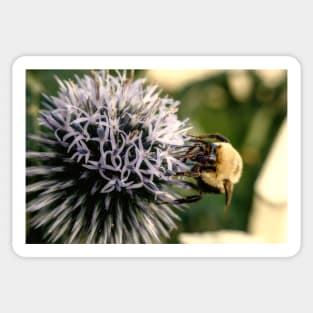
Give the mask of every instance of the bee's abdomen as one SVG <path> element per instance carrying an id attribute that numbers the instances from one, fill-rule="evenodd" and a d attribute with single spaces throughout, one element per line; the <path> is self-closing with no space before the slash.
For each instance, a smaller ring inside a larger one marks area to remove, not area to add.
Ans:
<path id="1" fill-rule="evenodd" d="M 228 143 L 224 143 L 223 142 L 222 147 L 219 152 L 219 156 L 217 166 L 217 174 L 223 182 L 223 179 L 228 179 L 233 183 L 237 183 L 240 179 L 242 172 L 242 160 L 240 154 Z"/>
<path id="2" fill-rule="evenodd" d="M 203 177 L 199 177 L 201 178 L 198 178 L 198 184 L 201 191 L 208 193 L 216 193 L 218 194 L 224 192 L 221 189 L 209 184 L 203 180 Z"/>
<path id="3" fill-rule="evenodd" d="M 223 180 L 218 176 L 216 172 L 208 171 L 203 171 L 201 174 L 201 178 L 202 182 L 208 186 L 217 190 L 217 194 L 218 193 L 224 192 Z"/>

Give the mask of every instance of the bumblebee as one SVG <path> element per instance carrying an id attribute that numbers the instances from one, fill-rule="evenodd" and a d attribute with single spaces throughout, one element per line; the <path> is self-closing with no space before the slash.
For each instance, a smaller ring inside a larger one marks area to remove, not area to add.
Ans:
<path id="1" fill-rule="evenodd" d="M 242 159 L 239 153 L 231 144 L 227 138 L 220 134 L 217 133 L 211 134 L 196 136 L 190 136 L 192 145 L 190 145 L 184 154 L 177 157 L 182 159 L 184 163 L 191 162 L 193 165 L 190 171 L 186 172 L 178 172 L 173 176 L 195 177 L 196 183 L 184 181 L 184 184 L 197 191 L 200 194 L 174 200 L 175 203 L 190 203 L 195 202 L 201 199 L 203 193 L 225 194 L 225 210 L 228 208 L 231 202 L 234 184 L 238 183 L 241 177 L 243 165 Z"/>

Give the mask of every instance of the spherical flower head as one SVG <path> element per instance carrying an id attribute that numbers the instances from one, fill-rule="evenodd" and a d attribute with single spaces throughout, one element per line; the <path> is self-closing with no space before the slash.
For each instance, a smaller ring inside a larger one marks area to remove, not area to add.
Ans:
<path id="1" fill-rule="evenodd" d="M 33 165 L 27 167 L 28 184 L 27 188 L 28 196 L 27 210 L 31 226 L 37 228 L 41 228 L 47 242 L 58 243 L 150 243 L 159 242 L 162 237 L 168 237 L 170 232 L 175 226 L 175 221 L 178 217 L 170 204 L 177 197 L 169 186 L 176 181 L 169 173 L 186 169 L 184 163 L 175 158 L 173 151 L 184 144 L 189 121 L 179 121 L 176 115 L 179 103 L 167 97 L 161 97 L 158 86 L 147 86 L 144 79 L 134 79 L 127 77 L 127 71 L 117 72 L 113 76 L 107 71 L 98 71 L 80 78 L 75 76 L 75 82 L 58 80 L 59 88 L 57 97 L 44 95 L 45 99 L 39 120 L 43 131 L 40 136 L 32 136 L 39 144 L 40 151 L 31 151 L 27 153 Z"/>

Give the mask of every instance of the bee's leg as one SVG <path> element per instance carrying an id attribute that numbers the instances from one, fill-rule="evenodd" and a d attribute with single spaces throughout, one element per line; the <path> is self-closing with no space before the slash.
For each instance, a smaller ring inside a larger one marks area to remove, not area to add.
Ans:
<path id="1" fill-rule="evenodd" d="M 196 164 L 197 165 L 193 166 L 190 172 L 179 172 L 175 173 L 174 177 L 175 176 L 179 176 L 192 177 L 197 178 L 201 176 L 200 167 L 200 166 Z"/>
<path id="2" fill-rule="evenodd" d="M 225 179 L 223 183 L 225 192 L 225 211 L 227 210 L 231 202 L 233 189 L 233 185 L 230 180 L 226 179 Z"/>
<path id="3" fill-rule="evenodd" d="M 160 204 L 177 204 L 192 203 L 197 201 L 201 199 L 202 197 L 202 192 L 199 188 L 199 186 L 191 182 L 180 181 L 181 185 L 182 186 L 191 188 L 199 192 L 199 194 L 198 195 L 188 196 L 174 200 L 171 202 L 160 202 Z"/>
<path id="4" fill-rule="evenodd" d="M 178 172 L 173 176 L 180 176 L 191 177 L 196 178 L 201 176 L 201 173 L 199 172 Z"/>
<path id="5" fill-rule="evenodd" d="M 195 159 L 199 152 L 197 150 L 200 148 L 201 151 L 203 151 L 203 144 L 196 144 L 194 145 L 189 147 L 189 148 L 185 154 L 180 156 L 176 156 L 176 158 L 181 159 L 183 159 L 183 162 L 186 162 L 187 158 L 188 159 L 192 160 Z"/>
<path id="6" fill-rule="evenodd" d="M 199 194 L 200 195 L 188 196 L 187 197 L 174 200 L 173 203 L 176 204 L 191 203 L 196 202 L 202 198 L 203 197 Z"/>
<path id="7" fill-rule="evenodd" d="M 187 135 L 198 140 L 201 142 L 203 141 L 200 139 L 216 139 L 223 142 L 229 142 L 229 139 L 222 135 L 218 133 L 214 133 L 216 134 L 210 134 L 195 136 L 191 135 Z"/>

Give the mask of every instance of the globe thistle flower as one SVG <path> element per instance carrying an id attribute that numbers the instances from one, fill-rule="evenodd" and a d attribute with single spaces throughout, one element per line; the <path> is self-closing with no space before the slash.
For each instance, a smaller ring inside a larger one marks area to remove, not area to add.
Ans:
<path id="1" fill-rule="evenodd" d="M 175 157 L 173 151 L 184 144 L 189 121 L 179 121 L 176 115 L 179 103 L 167 97 L 161 97 L 158 86 L 146 86 L 144 79 L 133 80 L 127 77 L 126 72 L 116 71 L 116 75 L 112 75 L 107 71 L 98 71 L 80 78 L 76 76 L 76 81 L 61 81 L 57 77 L 59 88 L 57 97 L 44 95 L 43 108 L 40 112 L 39 121 L 43 132 L 38 136 L 29 136 L 39 144 L 39 151 L 30 151 L 26 153 L 31 164 L 27 168 L 27 192 L 28 196 L 27 211 L 31 227 L 42 229 L 46 242 L 57 243 L 150 243 L 159 242 L 163 236 L 168 237 L 178 217 L 170 204 L 177 196 L 169 186 L 177 182 L 168 174 L 178 170 L 183 170 L 187 167 Z"/>

